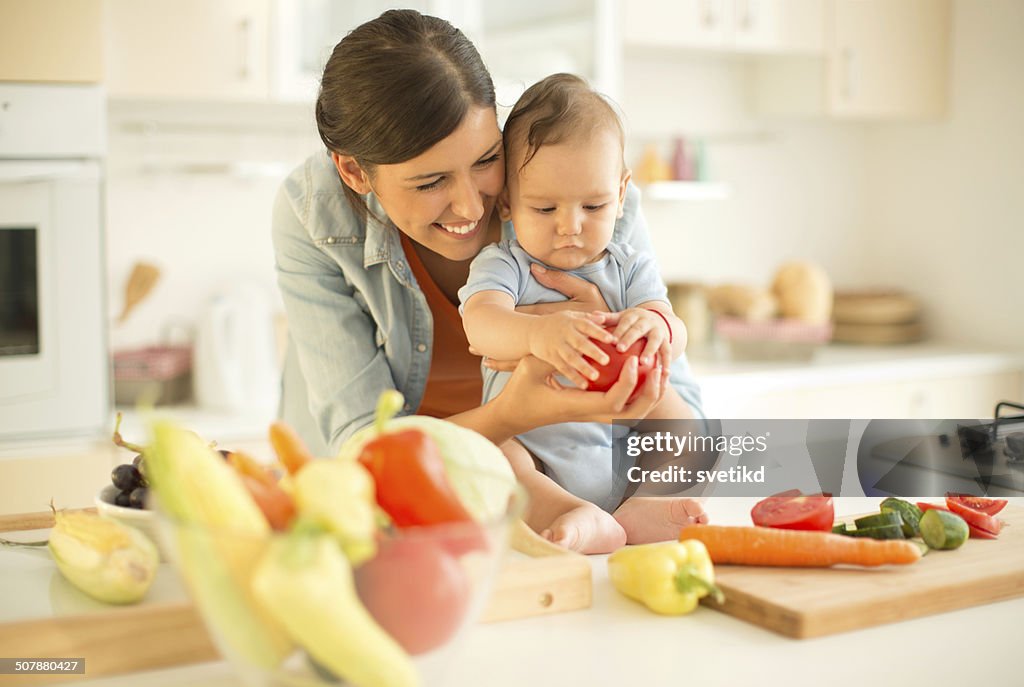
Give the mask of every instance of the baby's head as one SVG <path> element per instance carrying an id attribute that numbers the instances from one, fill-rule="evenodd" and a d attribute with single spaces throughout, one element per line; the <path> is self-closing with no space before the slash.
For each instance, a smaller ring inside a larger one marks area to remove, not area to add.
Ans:
<path id="1" fill-rule="evenodd" d="M 530 255 L 548 265 L 561 269 L 574 269 L 600 258 L 611 238 L 615 220 L 622 215 L 622 205 L 630 172 L 625 166 L 623 157 L 624 135 L 620 119 L 608 101 L 580 78 L 569 74 L 556 74 L 542 80 L 525 91 L 510 113 L 503 132 L 506 161 L 506 189 L 498 200 L 502 219 L 512 219 L 519 242 Z"/>

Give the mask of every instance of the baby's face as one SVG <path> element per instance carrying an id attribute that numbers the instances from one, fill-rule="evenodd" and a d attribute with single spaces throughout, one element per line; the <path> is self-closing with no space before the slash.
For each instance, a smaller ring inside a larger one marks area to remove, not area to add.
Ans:
<path id="1" fill-rule="evenodd" d="M 516 173 L 526 152 L 521 152 L 511 163 L 507 180 L 507 203 L 501 202 L 503 219 L 512 219 L 518 241 L 529 254 L 549 266 L 565 270 L 578 268 L 601 257 L 612 236 L 615 221 L 620 215 L 629 174 L 622 171 L 622 148 L 617 136 L 610 132 L 600 132 L 586 141 L 576 141 L 542 146 L 526 166 Z"/>

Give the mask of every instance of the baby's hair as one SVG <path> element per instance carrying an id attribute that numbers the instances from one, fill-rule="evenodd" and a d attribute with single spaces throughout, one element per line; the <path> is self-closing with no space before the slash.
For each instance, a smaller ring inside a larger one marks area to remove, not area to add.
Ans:
<path id="1" fill-rule="evenodd" d="M 547 77 L 528 88 L 518 100 L 507 118 L 503 133 L 506 160 L 513 160 L 512 148 L 525 144 L 526 154 L 517 171 L 522 171 L 542 146 L 566 142 L 579 137 L 590 137 L 596 130 L 609 129 L 618 136 L 620 143 L 624 145 L 624 130 L 619 116 L 607 98 L 593 89 L 583 78 L 572 74 L 558 73 Z"/>

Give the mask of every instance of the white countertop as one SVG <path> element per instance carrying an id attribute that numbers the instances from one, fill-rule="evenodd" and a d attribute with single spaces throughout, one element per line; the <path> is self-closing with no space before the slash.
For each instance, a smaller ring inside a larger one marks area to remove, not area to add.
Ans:
<path id="1" fill-rule="evenodd" d="M 907 345 L 871 346 L 844 344 L 829 344 L 818 349 L 810 361 L 732 361 L 719 349 L 707 349 L 689 354 L 692 370 L 702 384 L 731 384 L 754 385 L 758 388 L 796 388 L 827 383 L 886 381 L 1018 370 L 1024 368 L 1024 350 L 1000 350 L 960 344 L 927 342 Z"/>
<path id="2" fill-rule="evenodd" d="M 1019 684 L 1020 621 L 1024 616 L 1024 598 L 809 640 L 792 640 L 702 606 L 686 617 L 661 617 L 616 593 L 607 579 L 605 556 L 593 556 L 594 596 L 591 609 L 550 616 L 474 626 L 464 638 L 447 676 L 446 687 L 602 685 L 815 685 L 846 686 L 910 684 L 918 685 Z M 242 683 L 226 663 L 218 662 L 77 683 L 93 687 L 125 687 L 144 684 L 148 687 L 240 687 Z M 705 505 L 719 524 L 748 524 L 748 509 L 755 499 L 715 499 Z M 837 498 L 837 516 L 869 511 L 877 507 L 877 499 Z"/>

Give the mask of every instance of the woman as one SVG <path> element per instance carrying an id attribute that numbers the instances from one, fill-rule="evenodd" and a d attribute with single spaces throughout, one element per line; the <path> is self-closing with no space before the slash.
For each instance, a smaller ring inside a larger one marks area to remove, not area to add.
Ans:
<path id="1" fill-rule="evenodd" d="M 470 353 L 457 311 L 457 291 L 466 281 L 470 263 L 483 247 L 512 232 L 494 213 L 495 199 L 504 186 L 504 164 L 492 81 L 472 43 L 448 22 L 409 10 L 393 10 L 355 29 L 338 44 L 326 66 L 315 113 L 319 132 L 329 152 L 313 155 L 284 182 L 274 207 L 273 230 L 278 277 L 289 321 L 290 337 L 283 393 L 283 415 L 320 454 L 332 454 L 354 432 L 372 421 L 377 397 L 385 389 L 398 389 L 406 398 L 405 412 L 435 415 L 475 430 L 498 444 L 537 426 L 569 421 L 598 421 L 643 416 L 658 401 L 669 375 L 651 376 L 631 405 L 626 404 L 637 378 L 635 359 L 627 365 L 618 383 L 605 393 L 552 388 L 546 381 L 551 369 L 531 357 L 520 361 L 506 389 L 482 407 L 479 359 Z M 536 275 L 541 282 L 571 297 L 568 302 L 533 308 L 571 307 L 586 311 L 608 309 L 594 285 L 554 272 Z M 630 189 L 615 237 L 644 251 L 650 247 L 635 188 Z M 673 368 L 672 383 L 699 416 L 700 393 L 683 357 Z"/>

